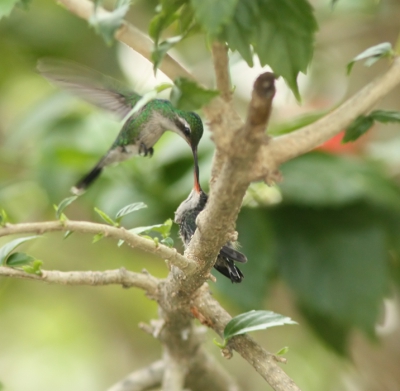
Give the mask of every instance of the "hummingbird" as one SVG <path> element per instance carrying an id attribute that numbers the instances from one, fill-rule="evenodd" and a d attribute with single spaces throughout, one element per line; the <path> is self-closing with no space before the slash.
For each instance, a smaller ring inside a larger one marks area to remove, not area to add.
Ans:
<path id="1" fill-rule="evenodd" d="M 197 113 L 174 108 L 170 101 L 163 99 L 152 99 L 137 111 L 128 116 L 142 96 L 131 90 L 118 81 L 89 68 L 74 63 L 51 59 L 43 59 L 38 61 L 37 68 L 40 74 L 54 84 L 71 92 L 82 98 L 90 103 L 114 113 L 121 119 L 127 117 L 117 137 L 107 152 L 101 157 L 96 165 L 71 189 L 72 193 L 79 195 L 83 193 L 101 173 L 105 166 L 123 161 L 137 155 L 152 156 L 154 151 L 153 146 L 161 137 L 165 131 L 172 131 L 181 136 L 190 146 L 194 159 L 195 171 L 198 171 L 197 147 L 203 133 L 203 123 Z"/>
<path id="2" fill-rule="evenodd" d="M 198 215 L 205 207 L 209 196 L 202 190 L 198 181 L 198 172 L 195 171 L 195 184 L 193 189 L 187 198 L 179 206 L 175 213 L 175 217 L 174 221 L 180 226 L 179 233 L 186 249 L 187 248 L 197 227 L 196 223 L 196 219 Z M 217 257 L 214 268 L 222 274 L 230 279 L 232 283 L 240 283 L 244 277 L 244 276 L 240 270 L 233 262 L 246 263 L 247 259 L 245 255 L 235 249 L 233 242 L 229 242 L 222 247 Z"/>

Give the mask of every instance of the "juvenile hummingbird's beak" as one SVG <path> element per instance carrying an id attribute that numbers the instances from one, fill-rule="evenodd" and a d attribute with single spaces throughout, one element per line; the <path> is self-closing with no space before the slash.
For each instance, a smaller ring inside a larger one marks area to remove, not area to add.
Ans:
<path id="1" fill-rule="evenodd" d="M 199 180 L 199 168 L 198 164 L 197 147 L 193 147 L 192 149 L 194 161 L 194 188 L 197 193 L 199 193 L 202 191 Z"/>

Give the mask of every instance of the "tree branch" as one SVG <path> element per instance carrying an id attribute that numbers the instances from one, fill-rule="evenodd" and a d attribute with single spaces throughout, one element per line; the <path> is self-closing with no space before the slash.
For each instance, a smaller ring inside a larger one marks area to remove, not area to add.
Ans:
<path id="1" fill-rule="evenodd" d="M 119 28 L 115 34 L 115 38 L 129 46 L 147 59 L 151 59 L 151 52 L 153 45 L 153 41 L 138 29 L 130 24 L 124 21 L 123 25 Z M 63 4 L 70 12 L 88 21 L 94 12 L 94 4 L 88 0 L 58 0 L 58 2 Z M 173 80 L 177 77 L 182 76 L 193 79 L 193 76 L 177 61 L 169 55 L 166 54 L 159 68 L 169 77 Z M 109 15 L 110 13 L 99 6 L 96 11 L 101 15 Z"/>
<path id="2" fill-rule="evenodd" d="M 251 181 L 263 179 L 275 171 L 282 163 L 307 152 L 317 147 L 337 134 L 347 127 L 358 116 L 367 112 L 381 99 L 396 87 L 400 82 L 400 57 L 396 57 L 391 66 L 384 74 L 378 77 L 367 85 L 354 95 L 343 103 L 329 114 L 317 121 L 294 132 L 288 134 L 273 138 L 269 144 L 262 146 L 254 160 L 253 169 L 250 171 Z"/>
<path id="3" fill-rule="evenodd" d="M 68 220 L 64 222 L 57 221 L 51 222 L 8 224 L 4 227 L 0 227 L 0 237 L 14 234 L 33 233 L 42 234 L 46 232 L 63 231 L 69 231 L 85 233 L 96 235 L 97 234 L 102 234 L 106 237 L 122 240 L 131 247 L 140 249 L 153 254 L 168 261 L 171 264 L 183 270 L 194 270 L 196 267 L 195 263 L 178 253 L 176 249 L 167 247 L 161 244 L 157 244 L 153 241 L 127 231 L 124 227 L 119 228 L 103 224 L 88 222 L 81 222 Z"/>
<path id="4" fill-rule="evenodd" d="M 107 391 L 143 391 L 154 388 L 160 385 L 161 383 L 165 368 L 165 364 L 163 360 L 159 360 L 146 367 L 131 373 L 125 378 L 120 381 L 108 389 Z"/>
<path id="5" fill-rule="evenodd" d="M 272 387 L 276 391 L 301 391 L 290 377 L 278 366 L 274 355 L 266 351 L 260 346 L 250 337 L 246 335 L 241 335 L 232 338 L 229 342 L 229 346 L 237 351 Z M 227 323 L 230 321 L 231 317 L 210 294 L 208 290 L 204 288 L 193 302 L 194 312 L 201 323 L 206 325 L 211 328 L 221 337 L 223 337 L 223 331 Z"/>
<path id="6" fill-rule="evenodd" d="M 8 267 L 0 266 L 0 276 L 35 280 L 54 284 L 67 285 L 80 285 L 101 286 L 115 284 L 121 285 L 124 287 L 135 287 L 143 289 L 152 296 L 156 297 L 157 288 L 159 280 L 147 273 L 135 273 L 122 268 L 115 270 L 107 270 L 102 272 L 96 271 L 76 271 L 68 272 L 41 270 L 41 275 L 32 274 L 18 269 Z"/>

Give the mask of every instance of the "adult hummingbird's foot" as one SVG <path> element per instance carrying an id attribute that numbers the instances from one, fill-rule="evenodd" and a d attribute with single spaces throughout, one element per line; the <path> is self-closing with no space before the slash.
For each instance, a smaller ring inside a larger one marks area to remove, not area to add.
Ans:
<path id="1" fill-rule="evenodd" d="M 145 156 L 150 155 L 150 157 L 152 157 L 154 152 L 154 149 L 152 147 L 148 148 L 147 147 L 144 143 L 141 143 L 139 149 L 139 155 L 141 155 Z"/>

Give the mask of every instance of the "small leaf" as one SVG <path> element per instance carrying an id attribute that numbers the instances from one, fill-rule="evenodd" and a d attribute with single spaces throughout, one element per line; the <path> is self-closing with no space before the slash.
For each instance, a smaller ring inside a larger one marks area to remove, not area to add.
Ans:
<path id="1" fill-rule="evenodd" d="M 390 43 L 386 42 L 374 46 L 367 49 L 355 57 L 348 63 L 347 68 L 347 74 L 351 74 L 350 73 L 355 62 L 366 59 L 367 61 L 363 64 L 366 66 L 370 66 L 380 59 L 386 57 L 394 57 L 394 52 Z"/>
<path id="2" fill-rule="evenodd" d="M 400 111 L 391 111 L 379 110 L 375 110 L 370 113 L 370 117 L 371 117 L 376 121 L 383 123 L 396 122 L 400 122 Z"/>
<path id="3" fill-rule="evenodd" d="M 74 195 L 76 196 L 73 196 L 66 198 L 60 202 L 58 206 L 55 207 L 56 211 L 56 218 L 59 220 L 61 217 L 62 213 L 64 209 L 78 198 L 78 196 Z"/>
<path id="4" fill-rule="evenodd" d="M 34 260 L 36 261 L 33 261 L 32 265 L 30 265 L 22 266 L 22 269 L 27 273 L 31 274 L 42 275 L 41 267 L 43 264 L 43 262 L 39 260 Z"/>
<path id="5" fill-rule="evenodd" d="M 99 13 L 97 10 L 100 1 L 95 1 L 95 7 L 94 12 L 91 16 L 89 20 L 89 24 L 94 28 L 96 32 L 102 36 L 105 41 L 107 45 L 111 45 L 114 40 L 114 35 L 115 33 L 123 23 L 123 19 L 128 11 L 130 4 L 130 0 L 121 0 L 118 1 L 115 9 L 111 12 L 103 13 Z"/>
<path id="6" fill-rule="evenodd" d="M 65 239 L 66 239 L 71 235 L 73 235 L 71 234 L 75 231 L 71 231 L 70 230 L 66 231 L 63 237 Z"/>
<path id="7" fill-rule="evenodd" d="M 121 239 L 120 239 L 117 244 L 118 247 L 121 247 L 125 241 Z"/>
<path id="8" fill-rule="evenodd" d="M 258 311 L 253 310 L 248 312 L 241 314 L 231 319 L 226 326 L 224 330 L 224 339 L 226 340 L 236 335 L 244 334 L 249 332 L 287 324 L 298 324 L 288 317 L 269 311 L 260 310 Z"/>
<path id="9" fill-rule="evenodd" d="M 24 265 L 27 265 L 34 261 L 34 258 L 26 253 L 17 252 L 12 254 L 7 258 L 6 265 L 12 267 L 16 267 Z"/>
<path id="10" fill-rule="evenodd" d="M 158 224 L 150 226 L 138 227 L 129 230 L 129 232 L 131 232 L 135 234 L 141 234 L 145 232 L 151 232 L 151 231 L 160 233 L 161 235 L 164 239 L 168 237 L 169 236 L 172 225 L 172 221 L 173 220 L 169 219 L 162 224 Z"/>
<path id="11" fill-rule="evenodd" d="M 95 235 L 94 236 L 92 242 L 93 244 L 101 240 L 104 236 L 104 234 L 103 233 L 99 233 Z"/>
<path id="12" fill-rule="evenodd" d="M 1 209 L 0 212 L 0 226 L 4 226 L 3 227 L 9 222 L 7 213 L 6 213 L 4 209 Z"/>
<path id="13" fill-rule="evenodd" d="M 138 203 L 133 203 L 129 205 L 126 206 L 118 211 L 116 215 L 116 220 L 119 222 L 121 218 L 131 213 L 144 208 L 147 208 L 147 205 L 142 202 L 136 202 Z"/>
<path id="14" fill-rule="evenodd" d="M 105 222 L 109 224 L 114 226 L 118 226 L 118 223 L 116 222 L 107 215 L 107 214 L 96 207 L 94 209 Z"/>
<path id="15" fill-rule="evenodd" d="M 11 252 L 17 247 L 21 244 L 27 241 L 40 237 L 39 235 L 34 235 L 36 236 L 32 236 L 20 238 L 13 240 L 2 247 L 0 249 L 0 265 L 4 265 Z"/>
<path id="16" fill-rule="evenodd" d="M 172 238 L 171 237 L 167 237 L 163 239 L 162 238 L 161 243 L 171 248 L 174 247 L 174 242 Z"/>
<path id="17" fill-rule="evenodd" d="M 167 39 L 154 47 L 154 48 L 151 55 L 151 59 L 153 63 L 153 68 L 155 74 L 160 65 L 166 53 L 175 45 L 183 39 L 183 35 L 179 35 Z"/>
<path id="18" fill-rule="evenodd" d="M 372 127 L 374 123 L 374 119 L 370 116 L 367 116 L 361 115 L 353 121 L 353 123 L 349 125 L 346 129 L 345 134 L 342 140 L 342 143 L 346 143 L 350 141 L 354 141 L 360 137 L 364 134 Z"/>
<path id="19" fill-rule="evenodd" d="M 287 346 L 282 348 L 276 353 L 277 357 L 278 355 L 282 355 L 286 354 L 289 350 L 289 346 L 288 348 Z"/>
<path id="20" fill-rule="evenodd" d="M 203 88 L 193 81 L 181 77 L 174 80 L 174 84 L 175 84 L 171 92 L 170 99 L 173 105 L 179 109 L 191 111 L 194 110 L 199 109 L 203 106 L 211 101 L 215 97 L 219 95 L 219 91 L 215 90 L 208 90 Z"/>

